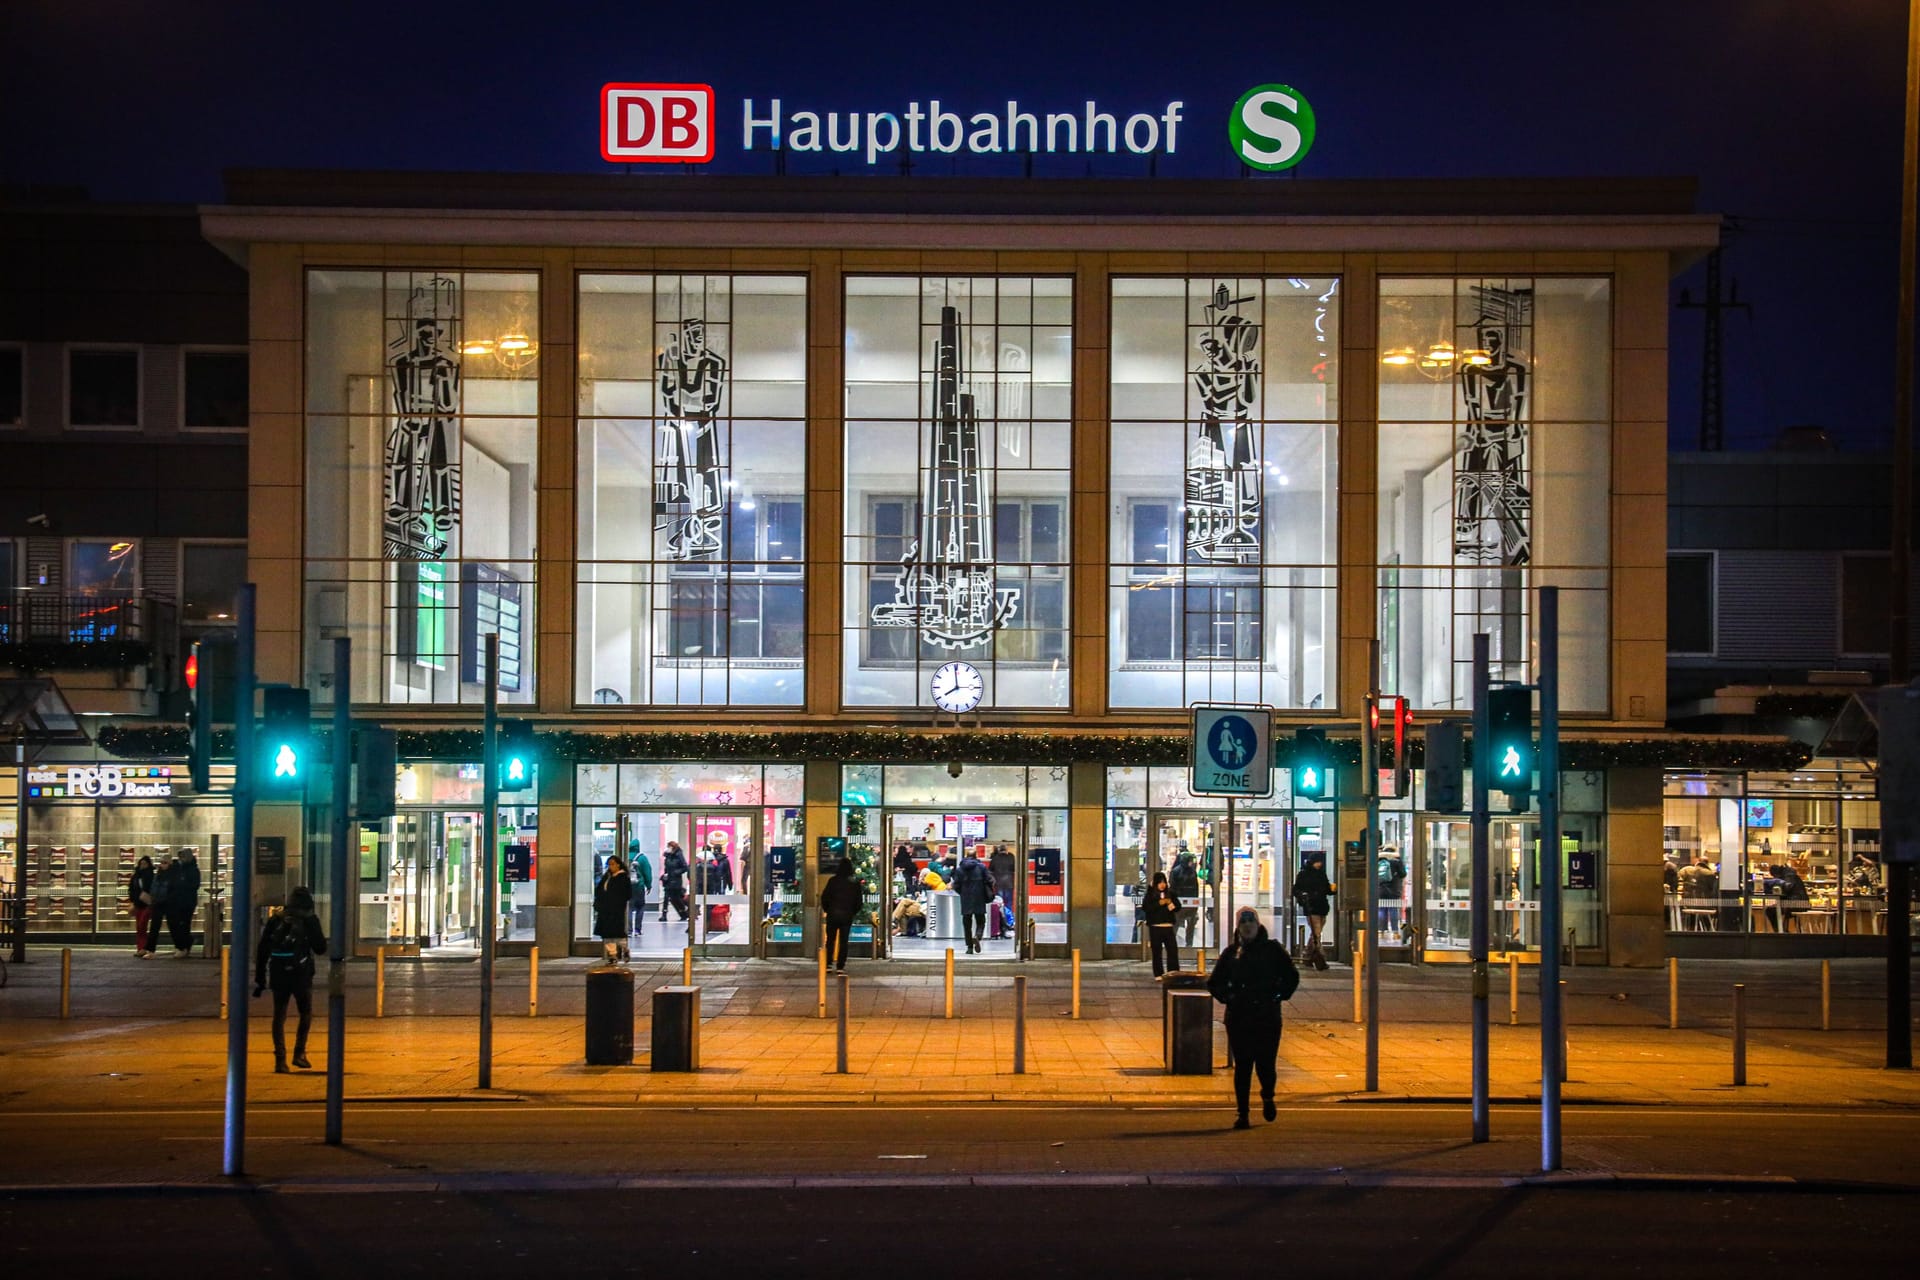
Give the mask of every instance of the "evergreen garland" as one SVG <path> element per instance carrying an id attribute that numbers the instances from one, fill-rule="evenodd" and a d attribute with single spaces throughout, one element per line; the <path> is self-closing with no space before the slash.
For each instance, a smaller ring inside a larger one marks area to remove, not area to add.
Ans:
<path id="1" fill-rule="evenodd" d="M 153 657 L 153 646 L 146 640 L 91 642 L 69 641 L 33 641 L 0 644 L 0 667 L 31 675 L 52 671 L 85 671 L 124 670 L 148 665 Z"/>

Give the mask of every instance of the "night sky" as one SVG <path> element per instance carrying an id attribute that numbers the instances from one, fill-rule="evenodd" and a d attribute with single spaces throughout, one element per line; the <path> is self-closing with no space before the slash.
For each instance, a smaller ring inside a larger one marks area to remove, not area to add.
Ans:
<path id="1" fill-rule="evenodd" d="M 1070 109 L 1094 96 L 1105 110 L 1153 111 L 1184 98 L 1189 124 L 1176 157 L 1159 159 L 1161 177 L 1235 173 L 1220 123 L 1243 90 L 1264 82 L 1291 83 L 1313 102 L 1320 133 L 1301 177 L 1696 175 L 1702 208 L 1732 220 L 1724 267 L 1753 311 L 1730 315 L 1726 332 L 1728 447 L 1767 448 L 1784 425 L 1821 424 L 1848 450 L 1882 449 L 1889 440 L 1905 15 L 1903 0 L 1570 0 L 1554 3 L 1178 3 L 1089 6 L 937 0 L 882 5 L 390 0 L 8 0 L 0 6 L 6 183 L 81 185 L 103 201 L 219 201 L 224 167 L 253 166 L 592 172 L 610 168 L 598 155 L 597 90 L 607 80 L 710 82 L 719 98 L 722 171 L 768 171 L 766 155 L 738 156 L 739 99 L 783 97 L 788 109 L 882 111 L 937 97 L 967 110 Z M 1671 400 L 1674 447 L 1692 447 L 1698 422 L 1699 312 L 1674 313 Z M 1018 160 L 941 160 L 917 173 L 1016 174 Z M 1143 158 L 1097 158 L 1095 174 L 1148 181 Z M 788 172 L 866 171 L 824 155 Z M 1084 157 L 1040 171 L 1082 175 Z M 1675 284 L 1702 294 L 1698 267 Z"/>

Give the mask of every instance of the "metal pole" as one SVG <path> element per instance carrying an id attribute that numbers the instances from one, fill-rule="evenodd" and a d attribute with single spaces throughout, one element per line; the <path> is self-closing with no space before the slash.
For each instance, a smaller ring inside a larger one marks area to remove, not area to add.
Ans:
<path id="1" fill-rule="evenodd" d="M 70 947 L 63 947 L 61 951 L 61 965 L 59 1007 L 59 1019 L 64 1020 L 70 1019 L 71 1009 L 71 987 L 72 951 Z"/>
<path id="2" fill-rule="evenodd" d="M 480 928 L 481 979 L 479 1012 L 478 1089 L 491 1089 L 492 1013 L 494 966 L 493 918 L 497 888 L 494 869 L 499 800 L 498 711 L 498 632 L 484 636 L 483 796 L 485 829 L 479 844 L 479 872 L 484 883 Z"/>
<path id="3" fill-rule="evenodd" d="M 841 971 L 838 975 L 838 1000 L 836 1038 L 836 1074 L 848 1074 L 848 1062 L 849 977 Z"/>
<path id="4" fill-rule="evenodd" d="M 1541 1012 L 1542 1076 L 1541 1158 L 1543 1171 L 1556 1172 L 1562 1165 L 1561 1121 L 1562 1037 L 1563 1013 L 1560 1000 L 1561 909 L 1558 684 L 1558 587 L 1539 588 L 1538 676 L 1540 728 L 1539 769 L 1541 781 L 1539 838 L 1536 865 L 1536 888 L 1539 895 L 1541 966 L 1539 993 Z"/>
<path id="5" fill-rule="evenodd" d="M 537 944 L 529 947 L 529 960 L 528 1017 L 537 1017 L 538 1012 L 539 968 L 539 953 Z"/>
<path id="6" fill-rule="evenodd" d="M 384 1019 L 385 978 L 387 949 L 385 945 L 378 945 L 375 950 L 375 1018 Z"/>
<path id="7" fill-rule="evenodd" d="M 1365 932 L 1367 937 L 1366 966 L 1364 977 L 1366 1013 L 1365 1054 L 1365 1090 L 1376 1093 L 1379 1086 L 1379 969 L 1377 922 L 1379 911 L 1379 882 L 1378 878 L 1380 803 L 1379 769 L 1372 718 L 1378 712 L 1381 696 L 1379 685 L 1379 646 L 1377 640 L 1369 643 L 1369 676 L 1368 717 L 1362 736 L 1362 760 L 1364 792 L 1366 799 L 1366 825 L 1364 849 L 1366 855 Z"/>
<path id="8" fill-rule="evenodd" d="M 1472 1093 L 1471 1109 L 1472 1141 L 1479 1144 L 1490 1140 L 1490 892 L 1489 846 L 1490 806 L 1488 779 L 1488 698 L 1490 687 L 1490 637 L 1483 632 L 1473 635 L 1472 710 L 1473 762 L 1471 779 L 1470 856 L 1470 957 L 1473 967 L 1471 1013 Z"/>
<path id="9" fill-rule="evenodd" d="M 348 844 L 351 833 L 349 806 L 351 715 L 351 639 L 338 636 L 334 642 L 334 696 L 332 722 L 333 768 L 329 929 L 330 941 L 328 991 L 328 1053 L 325 1114 L 325 1144 L 342 1144 L 346 1002 L 347 897 L 350 890 Z"/>
<path id="10" fill-rule="evenodd" d="M 28 821 L 28 785 L 25 728 L 22 724 L 16 746 L 16 825 L 12 917 L 11 962 L 17 964 L 25 963 L 25 880 Z"/>
<path id="11" fill-rule="evenodd" d="M 219 1017 L 224 1021 L 229 1018 L 228 986 L 229 982 L 231 953 L 223 948 L 219 954 L 220 976 Z"/>
<path id="12" fill-rule="evenodd" d="M 1745 1086 L 1747 1082 L 1746 1053 L 1745 983 L 1736 983 L 1733 987 L 1732 1038 L 1733 1068 L 1733 1086 Z"/>
<path id="13" fill-rule="evenodd" d="M 1235 798 L 1229 795 L 1226 799 L 1226 837 L 1223 860 L 1223 873 L 1225 901 L 1225 928 L 1218 936 L 1223 940 L 1237 925 L 1235 884 L 1235 852 L 1237 845 L 1237 833 L 1235 819 Z"/>
<path id="14" fill-rule="evenodd" d="M 241 587 L 236 605 L 233 812 L 235 836 L 229 894 L 232 944 L 228 983 L 229 1008 L 223 1155 L 223 1174 L 237 1177 L 244 1173 L 245 1113 L 247 1089 L 248 983 L 253 941 L 251 898 L 252 890 L 255 654 L 255 585 L 249 582 Z"/>
<path id="15" fill-rule="evenodd" d="M 1017 974 L 1014 979 L 1015 1008 L 1014 1013 L 1014 1050 L 1013 1073 L 1017 1075 L 1026 1074 L 1026 1022 L 1027 1000 L 1027 974 Z"/>
<path id="16" fill-rule="evenodd" d="M 1920 0 L 1909 0 L 1902 170 L 1902 198 L 1895 356 L 1895 394 L 1893 436 L 1892 516 L 1888 602 L 1890 665 L 1890 684 L 1905 684 L 1911 675 L 1908 644 L 1912 533 L 1913 469 L 1913 397 L 1915 325 L 1915 269 L 1916 229 L 1920 182 Z"/>
<path id="17" fill-rule="evenodd" d="M 1668 977 L 1669 1016 L 1668 1029 L 1677 1029 L 1679 1024 L 1679 981 L 1677 957 L 1670 956 L 1667 963 Z"/>
<path id="18" fill-rule="evenodd" d="M 1826 1031 L 1831 1030 L 1831 961 L 1824 958 L 1821 962 L 1821 1030 Z"/>
<path id="19" fill-rule="evenodd" d="M 945 1002 L 944 1017 L 950 1020 L 954 1015 L 954 952 L 950 946 L 945 952 L 944 982 Z"/>
<path id="20" fill-rule="evenodd" d="M 824 938 L 818 952 L 817 995 L 817 1018 L 824 1019 L 827 1015 L 827 942 Z M 690 956 L 690 950 L 683 953 Z M 691 983 L 683 981 L 683 986 Z"/>
<path id="21" fill-rule="evenodd" d="M 690 945 L 683 948 L 682 961 L 682 986 L 692 986 L 693 947 Z"/>
<path id="22" fill-rule="evenodd" d="M 1510 1026 L 1520 1026 L 1520 962 L 1518 953 L 1508 953 L 1509 1003 Z"/>
<path id="23" fill-rule="evenodd" d="M 1081 967 L 1082 953 L 1080 948 L 1073 948 L 1071 955 L 1072 994 L 1071 1007 L 1071 1018 L 1077 1020 L 1081 1018 Z"/>

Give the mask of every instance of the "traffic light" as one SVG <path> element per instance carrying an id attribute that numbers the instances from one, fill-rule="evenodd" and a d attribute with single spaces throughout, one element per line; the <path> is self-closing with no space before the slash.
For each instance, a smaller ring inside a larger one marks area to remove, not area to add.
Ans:
<path id="1" fill-rule="evenodd" d="M 519 720 L 502 720 L 498 727 L 499 790 L 503 792 L 517 792 L 533 786 L 537 747 L 531 723 Z"/>
<path id="2" fill-rule="evenodd" d="M 1532 723 L 1532 688 L 1525 686 L 1508 686 L 1490 690 L 1487 719 L 1489 734 L 1485 764 L 1490 789 L 1506 792 L 1514 808 L 1524 808 L 1528 801 L 1537 756 Z"/>
<path id="3" fill-rule="evenodd" d="M 359 725 L 356 731 L 358 778 L 355 818 L 362 821 L 393 816 L 396 811 L 395 787 L 397 763 L 396 735 L 392 729 L 374 725 Z"/>
<path id="4" fill-rule="evenodd" d="M 195 791 L 202 794 L 211 792 L 212 725 L 209 705 L 202 693 L 200 681 L 202 641 L 195 640 L 189 650 L 184 669 L 185 682 L 188 693 L 188 717 L 190 732 L 189 772 L 191 784 Z"/>
<path id="5" fill-rule="evenodd" d="M 304 798 L 313 749 L 310 716 L 310 694 L 303 688 L 270 687 L 264 690 L 264 719 L 257 739 L 254 781 L 256 794 L 261 798 Z"/>
<path id="6" fill-rule="evenodd" d="M 1325 731 L 1318 728 L 1300 728 L 1295 731 L 1291 767 L 1291 791 L 1296 798 L 1324 799 L 1331 791 L 1330 769 L 1331 765 Z"/>
<path id="7" fill-rule="evenodd" d="M 1456 719 L 1433 723 L 1425 732 L 1425 808 L 1431 811 L 1442 813 L 1460 813 L 1466 811 L 1464 780 L 1464 736 L 1462 723 Z"/>

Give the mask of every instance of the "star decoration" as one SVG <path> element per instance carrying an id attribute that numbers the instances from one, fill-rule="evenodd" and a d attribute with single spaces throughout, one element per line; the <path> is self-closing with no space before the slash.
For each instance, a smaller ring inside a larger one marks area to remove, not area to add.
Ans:
<path id="1" fill-rule="evenodd" d="M 1056 781 L 1061 781 L 1066 779 L 1068 775 L 1068 769 L 1063 766 L 1054 766 L 1049 770 L 1051 780 Z"/>
<path id="2" fill-rule="evenodd" d="M 657 789 L 649 788 L 642 793 L 642 802 L 648 804 L 656 804 L 660 802 L 664 799 L 664 794 Z"/>
<path id="3" fill-rule="evenodd" d="M 716 794 L 716 803 L 724 806 L 733 804 L 734 793 L 729 790 L 721 791 Z"/>

